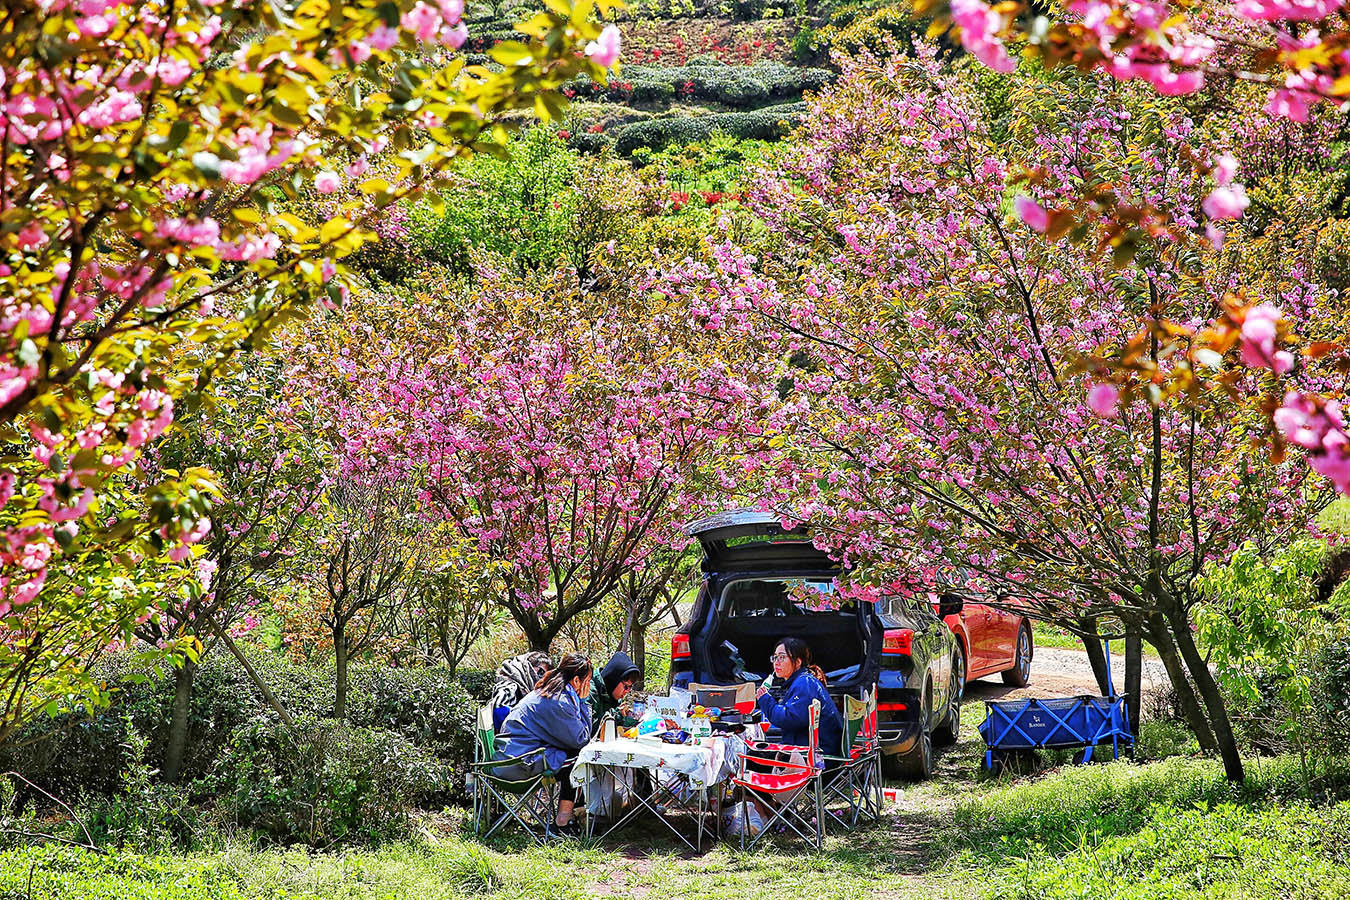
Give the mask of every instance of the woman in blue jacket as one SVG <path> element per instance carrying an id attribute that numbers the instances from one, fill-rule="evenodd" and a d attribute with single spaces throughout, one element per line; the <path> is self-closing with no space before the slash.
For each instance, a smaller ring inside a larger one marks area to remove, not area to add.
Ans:
<path id="1" fill-rule="evenodd" d="M 591 688 L 593 666 L 584 655 L 572 653 L 564 656 L 556 668 L 548 670 L 533 689 L 507 716 L 496 744 L 496 757 L 502 760 L 537 752 L 529 763 L 502 767 L 495 772 L 504 778 L 521 779 L 540 774 L 546 767 L 558 775 L 560 800 L 555 823 L 557 833 L 575 836 L 580 831 L 573 819 L 576 791 L 571 782 L 571 761 L 591 737 L 590 708 L 587 701 Z"/>
<path id="2" fill-rule="evenodd" d="M 775 674 L 782 686 L 782 702 L 776 702 L 773 696 L 762 686 L 757 693 L 757 705 L 769 723 L 781 732 L 780 743 L 804 747 L 809 744 L 809 711 L 812 700 L 820 700 L 819 752 L 837 756 L 841 751 L 843 719 L 819 675 L 812 671 L 810 650 L 805 641 L 795 637 L 785 637 L 779 642 L 771 659 Z"/>

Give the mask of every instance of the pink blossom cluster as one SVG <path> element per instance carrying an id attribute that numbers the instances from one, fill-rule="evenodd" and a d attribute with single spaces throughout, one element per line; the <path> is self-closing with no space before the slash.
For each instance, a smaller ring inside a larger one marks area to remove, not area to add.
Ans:
<path id="1" fill-rule="evenodd" d="M 1277 349 L 1278 325 L 1283 316 L 1280 310 L 1271 303 L 1263 303 L 1247 310 L 1242 324 L 1240 358 L 1248 367 L 1269 369 L 1279 376 L 1289 371 L 1294 366 L 1294 357 L 1289 351 Z"/>
<path id="2" fill-rule="evenodd" d="M 1270 114 L 1299 122 L 1308 122 L 1311 106 L 1333 97 L 1339 79 L 1350 77 L 1350 47 L 1336 50 L 1328 62 L 1320 65 L 1309 63 L 1285 74 L 1282 85 L 1271 91 L 1266 108 Z M 1321 46 L 1323 35 L 1316 29 L 1310 29 L 1296 37 L 1281 32 L 1277 37 L 1278 48 L 1285 56 L 1296 59 L 1307 55 Z"/>
<path id="3" fill-rule="evenodd" d="M 1286 394 L 1282 406 L 1274 414 L 1275 425 L 1289 442 L 1306 450 L 1311 468 L 1331 481 L 1339 493 L 1350 495 L 1350 437 L 1347 433 L 1340 403 L 1335 400 L 1326 400 L 1311 394 L 1292 391 Z"/>
<path id="4" fill-rule="evenodd" d="M 1343 0 L 1235 0 L 1234 9 L 1238 15 L 1248 19 L 1259 21 L 1312 21 L 1321 20 L 1329 17 L 1342 8 Z"/>
<path id="5" fill-rule="evenodd" d="M 1069 11 L 1079 16 L 1082 27 L 1094 38 L 1103 59 L 1101 65 L 1104 70 L 1121 80 L 1140 79 L 1148 82 L 1164 95 L 1181 95 L 1199 90 L 1204 85 L 1204 73 L 1199 68 L 1214 52 L 1214 40 L 1187 30 L 1182 22 L 1174 21 L 1168 3 L 1163 0 L 1073 0 L 1068 5 Z"/>
<path id="6" fill-rule="evenodd" d="M 56 541 L 54 527 L 46 523 L 13 528 L 0 535 L 0 617 L 7 616 L 13 611 L 31 604 L 37 597 L 46 581 L 48 565 L 53 556 L 59 554 L 59 546 Z"/>
<path id="7" fill-rule="evenodd" d="M 982 0 L 952 0 L 951 9 L 953 22 L 960 28 L 960 37 L 963 47 L 992 70 L 1005 73 L 1013 71 L 1017 64 L 1009 55 L 999 35 L 1005 26 L 1004 17 Z"/>
<path id="8" fill-rule="evenodd" d="M 418 41 L 425 43 L 436 41 L 447 47 L 458 49 L 468 37 L 467 27 L 461 19 L 464 11 L 464 0 L 442 0 L 434 5 L 423 0 L 418 0 L 414 7 L 403 15 L 401 22 L 403 29 L 413 34 Z M 376 35 L 381 42 L 389 39 L 389 35 Z"/>
<path id="9" fill-rule="evenodd" d="M 589 42 L 585 48 L 586 55 L 598 65 L 608 68 L 618 62 L 621 52 L 621 35 L 617 26 L 613 24 L 608 24 L 602 30 L 597 39 Z"/>

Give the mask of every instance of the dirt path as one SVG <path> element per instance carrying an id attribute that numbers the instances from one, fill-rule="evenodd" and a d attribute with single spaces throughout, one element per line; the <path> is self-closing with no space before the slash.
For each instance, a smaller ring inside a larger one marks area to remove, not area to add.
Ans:
<path id="1" fill-rule="evenodd" d="M 1086 652 L 1081 650 L 1058 648 L 1038 648 L 1034 651 L 1030 685 L 1025 688 L 1014 688 L 1003 684 L 999 676 L 992 676 L 967 684 L 965 702 L 1030 697 L 1060 697 L 1099 693 Z M 1144 694 L 1167 684 L 1167 673 L 1158 658 L 1145 655 L 1142 660 L 1143 666 L 1141 685 Z M 1124 686 L 1124 657 L 1114 652 L 1111 658 L 1113 684 L 1118 692 Z"/>

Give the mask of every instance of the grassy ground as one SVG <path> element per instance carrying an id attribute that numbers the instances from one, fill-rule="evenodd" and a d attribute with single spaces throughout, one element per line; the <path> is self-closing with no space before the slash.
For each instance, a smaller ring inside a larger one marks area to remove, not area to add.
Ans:
<path id="1" fill-rule="evenodd" d="M 938 779 L 905 789 L 882 825 L 853 836 L 832 838 L 819 856 L 792 845 L 746 855 L 721 845 L 699 856 L 681 852 L 654 830 L 629 832 L 624 843 L 593 847 L 568 842 L 535 849 L 516 835 L 484 847 L 462 833 L 459 813 L 429 818 L 416 839 L 383 848 L 326 853 L 254 848 L 241 841 L 219 840 L 215 846 L 185 854 L 92 853 L 69 848 L 11 849 L 0 854 L 0 897 L 32 900 L 438 900 L 442 898 L 585 898 L 603 896 L 670 898 L 994 898 L 1065 897 L 1116 898 L 1337 898 L 1350 896 L 1350 803 L 1322 789 L 1320 805 L 1309 805 L 1295 759 L 1254 764 L 1246 786 L 1228 786 L 1215 763 L 1181 757 L 1147 765 L 1119 763 L 1053 770 L 1032 779 L 986 781 L 975 776 L 978 746 L 970 722 L 968 739 L 941 758 Z"/>

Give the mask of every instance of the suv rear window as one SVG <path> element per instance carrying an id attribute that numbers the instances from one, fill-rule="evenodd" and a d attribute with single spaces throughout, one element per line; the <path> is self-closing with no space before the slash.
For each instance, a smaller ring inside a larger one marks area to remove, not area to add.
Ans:
<path id="1" fill-rule="evenodd" d="M 745 579 L 732 582 L 723 591 L 720 607 L 723 616 L 731 618 L 760 617 L 781 617 L 828 612 L 851 613 L 853 600 L 844 601 L 841 607 L 836 596 L 836 586 L 832 578 L 776 578 L 772 579 Z"/>

